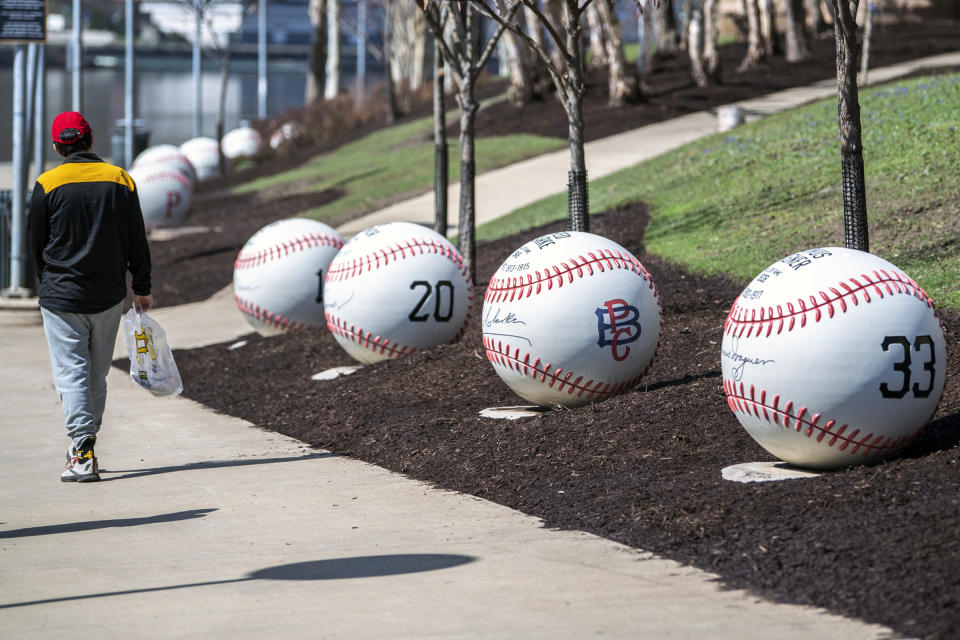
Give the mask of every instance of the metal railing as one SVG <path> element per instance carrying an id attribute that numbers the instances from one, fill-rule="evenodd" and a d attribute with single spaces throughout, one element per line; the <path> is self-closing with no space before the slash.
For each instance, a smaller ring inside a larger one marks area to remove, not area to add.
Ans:
<path id="1" fill-rule="evenodd" d="M 12 220 L 12 189 L 0 190 L 0 293 L 11 287 Z M 33 260 L 29 258 L 26 229 L 21 230 L 23 240 L 24 264 L 23 272 L 26 282 L 26 289 L 35 290 L 35 272 Z M 28 209 L 30 192 L 26 196 L 24 221 L 27 219 L 26 213 Z M 21 287 L 24 283 L 18 283 Z"/>

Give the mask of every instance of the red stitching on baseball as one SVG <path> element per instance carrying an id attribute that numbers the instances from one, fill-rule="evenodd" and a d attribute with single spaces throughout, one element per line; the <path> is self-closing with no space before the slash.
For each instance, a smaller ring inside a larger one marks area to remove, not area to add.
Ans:
<path id="1" fill-rule="evenodd" d="M 785 312 L 781 303 L 776 306 L 759 307 L 759 317 L 757 317 L 757 308 L 740 306 L 740 296 L 736 299 L 725 321 L 724 330 L 726 334 L 749 338 L 753 335 L 769 337 L 774 331 L 779 335 L 784 329 L 793 331 L 798 317 L 800 329 L 806 327 L 808 314 L 812 312 L 814 324 L 820 322 L 825 308 L 829 318 L 833 318 L 836 311 L 834 305 L 838 305 L 841 313 L 847 313 L 847 298 L 855 307 L 860 303 L 858 293 L 867 304 L 872 301 L 870 289 L 882 299 L 885 295 L 906 294 L 920 299 L 932 309 L 935 317 L 939 318 L 932 301 L 918 283 L 901 272 L 889 273 L 885 270 L 873 270 L 870 275 L 861 274 L 858 279 L 853 277 L 818 292 L 820 300 L 814 295 L 797 299 L 798 310 L 792 302 L 787 302 Z"/>
<path id="2" fill-rule="evenodd" d="M 511 301 L 541 293 L 543 286 L 550 291 L 555 283 L 558 288 L 563 286 L 564 282 L 571 283 L 574 277 L 585 278 L 584 269 L 588 271 L 587 275 L 594 275 L 594 268 L 603 273 L 605 264 L 608 269 L 628 269 L 640 275 L 653 291 L 659 305 L 659 295 L 649 273 L 635 257 L 617 250 L 605 249 L 585 252 L 588 257 L 580 255 L 559 262 L 560 267 L 553 265 L 544 268 L 543 272 L 538 270 L 531 274 L 498 278 L 494 275 L 489 282 L 483 299 L 488 302 Z"/>
<path id="3" fill-rule="evenodd" d="M 263 248 L 251 254 L 244 254 L 243 250 L 238 254 L 234 266 L 234 270 L 254 267 L 275 259 L 285 257 L 291 253 L 319 245 L 331 246 L 339 250 L 344 244 L 343 239 L 327 234 L 308 233 L 300 237 L 296 237 L 287 242 L 281 242 L 274 246 Z"/>
<path id="4" fill-rule="evenodd" d="M 655 359 L 656 353 L 640 375 L 615 385 L 591 379 L 584 383 L 582 374 L 571 380 L 576 374 L 572 372 L 565 372 L 560 368 L 554 369 L 550 363 L 542 364 L 538 356 L 531 365 L 530 360 L 533 354 L 527 353 L 521 355 L 520 348 L 515 348 L 512 353 L 509 345 L 488 336 L 483 336 L 483 342 L 488 360 L 494 365 L 506 368 L 544 383 L 558 391 L 565 391 L 572 396 L 576 390 L 576 397 L 585 397 L 589 400 L 601 400 L 631 390 L 648 373 Z"/>
<path id="5" fill-rule="evenodd" d="M 303 329 L 307 326 L 302 323 L 298 323 L 282 315 L 274 313 L 262 308 L 255 304 L 236 295 L 235 299 L 237 307 L 242 313 L 251 317 L 264 324 L 286 331 Z"/>
<path id="6" fill-rule="evenodd" d="M 423 350 L 417 348 L 390 342 L 390 340 L 379 336 L 375 336 L 370 332 L 354 325 L 349 325 L 341 319 L 325 312 L 326 323 L 329 330 L 333 333 L 341 336 L 371 351 L 386 355 L 390 358 L 395 358 L 405 354 Z M 462 334 L 462 331 L 451 342 L 457 341 Z"/>
<path id="7" fill-rule="evenodd" d="M 325 276 L 325 281 L 341 281 L 361 274 L 367 271 L 375 270 L 384 267 L 392 261 L 400 260 L 410 256 L 432 253 L 441 255 L 454 263 L 465 279 L 470 280 L 469 274 L 462 257 L 455 251 L 449 243 L 430 239 L 415 238 L 386 248 L 380 248 L 370 254 L 354 258 L 345 264 L 334 263 Z"/>
<path id="8" fill-rule="evenodd" d="M 807 419 L 808 407 L 801 407 L 795 412 L 793 402 L 789 401 L 780 409 L 781 397 L 774 394 L 772 401 L 768 404 L 766 390 L 760 390 L 758 399 L 756 389 L 752 384 L 748 391 L 743 382 L 738 383 L 725 379 L 723 385 L 727 397 L 728 405 L 733 412 L 751 415 L 777 425 L 781 425 L 786 429 L 792 428 L 797 432 L 801 432 L 809 438 L 816 434 L 816 441 L 821 444 L 829 435 L 830 439 L 825 444 L 831 448 L 839 442 L 838 450 L 845 451 L 852 446 L 848 452 L 853 455 L 862 449 L 862 456 L 879 455 L 888 455 L 905 446 L 919 434 L 923 426 L 913 433 L 895 438 L 869 433 L 858 439 L 861 429 L 855 429 L 847 435 L 848 424 L 843 424 L 834 430 L 837 424 L 835 420 L 828 420 L 821 426 L 822 414 L 816 413 Z"/>

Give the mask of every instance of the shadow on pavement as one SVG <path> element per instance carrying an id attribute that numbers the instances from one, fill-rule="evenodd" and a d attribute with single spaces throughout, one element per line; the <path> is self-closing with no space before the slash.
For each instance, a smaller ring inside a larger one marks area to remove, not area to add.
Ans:
<path id="1" fill-rule="evenodd" d="M 144 469 L 122 470 L 114 470 L 100 469 L 101 481 L 110 481 L 135 478 L 166 473 L 207 469 L 212 469 L 287 462 L 295 462 L 315 459 L 332 458 L 340 455 L 329 452 L 319 452 L 301 456 L 272 458 L 253 458 L 240 460 L 206 461 L 173 466 Z M 123 474 L 105 477 L 101 474 Z"/>
<path id="2" fill-rule="evenodd" d="M 186 520 L 203 517 L 207 514 L 217 510 L 213 508 L 207 509 L 195 509 L 152 516 L 133 518 L 88 521 L 31 527 L 4 531 L 0 531 L 0 539 L 7 538 L 17 538 L 78 532 L 117 527 L 130 527 Z"/>
<path id="3" fill-rule="evenodd" d="M 311 561 L 269 567 L 255 571 L 242 578 L 219 580 L 168 586 L 135 589 L 80 595 L 4 604 L 0 604 L 0 609 L 4 609 L 62 602 L 208 586 L 237 583 L 258 580 L 328 580 L 362 578 L 371 578 L 448 569 L 475 561 L 475 557 L 450 554 L 395 554 L 376 556 L 364 556 Z"/>

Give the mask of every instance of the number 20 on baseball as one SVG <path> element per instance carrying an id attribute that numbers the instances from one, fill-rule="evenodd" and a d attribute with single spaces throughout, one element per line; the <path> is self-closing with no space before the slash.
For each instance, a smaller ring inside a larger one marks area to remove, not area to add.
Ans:
<path id="1" fill-rule="evenodd" d="M 930 335 L 920 335 L 913 340 L 912 344 L 906 336 L 885 336 L 881 344 L 882 350 L 886 352 L 898 348 L 902 350 L 902 360 L 894 363 L 893 370 L 902 374 L 902 387 L 891 389 L 889 382 L 884 382 L 879 385 L 879 389 L 883 398 L 891 398 L 896 399 L 903 398 L 910 390 L 915 398 L 925 398 L 929 396 L 933 388 L 936 375 L 935 365 L 936 361 L 934 343 Z M 922 370 L 929 373 L 929 383 L 925 389 L 921 389 L 919 383 L 910 384 L 912 376 L 911 363 L 912 365 L 911 350 L 919 354 L 925 351 L 930 355 L 923 363 Z"/>

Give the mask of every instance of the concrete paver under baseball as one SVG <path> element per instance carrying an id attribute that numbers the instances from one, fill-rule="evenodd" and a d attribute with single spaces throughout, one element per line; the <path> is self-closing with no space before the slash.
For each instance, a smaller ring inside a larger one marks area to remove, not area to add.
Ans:
<path id="1" fill-rule="evenodd" d="M 5 480 L 0 490 L 0 620 L 6 637 L 37 638 L 73 634 L 111 637 L 458 638 L 579 638 L 595 634 L 624 638 L 876 638 L 890 630 L 811 608 L 772 604 L 741 591 L 723 590 L 715 576 L 583 533 L 547 530 L 534 518 L 471 496 L 436 489 L 368 464 L 324 452 L 181 398 L 159 399 L 138 388 L 118 368 L 111 371 L 108 408 L 97 449 L 105 482 L 79 485 L 58 482 L 67 440 L 51 376 L 42 330 L 30 312 L 19 309 L 0 320 L 0 398 Z M 592 178 L 617 169 L 716 130 L 712 115 L 698 114 L 591 144 L 587 151 Z M 226 289 L 205 302 L 153 312 L 177 348 L 231 341 L 249 331 Z M 523 189 L 488 189 L 480 175 L 480 222 L 564 188 L 562 183 L 535 190 L 543 171 L 566 176 L 565 153 L 555 158 L 534 159 L 500 171 L 522 182 Z M 381 221 L 430 219 L 431 195 L 364 218 L 341 230 L 347 235 Z M 830 84 L 740 104 L 750 116 L 828 95 L 835 89 Z M 956 54 L 920 61 L 928 66 L 960 64 Z M 887 78 L 884 70 L 871 70 L 871 81 Z M 513 194 L 513 200 L 494 200 L 492 194 Z M 915 67 L 898 65 L 897 76 Z"/>

